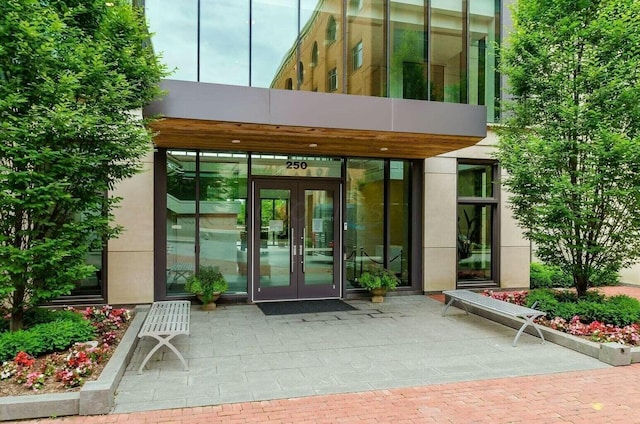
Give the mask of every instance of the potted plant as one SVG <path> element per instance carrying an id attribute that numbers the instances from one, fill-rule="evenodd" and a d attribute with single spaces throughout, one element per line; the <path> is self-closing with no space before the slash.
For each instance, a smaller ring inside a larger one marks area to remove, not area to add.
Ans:
<path id="1" fill-rule="evenodd" d="M 228 289 L 228 284 L 218 267 L 212 266 L 201 266 L 197 275 L 192 275 L 186 280 L 185 287 L 186 291 L 195 294 L 202 303 L 202 309 L 207 310 L 212 310 L 216 308 L 216 301 L 220 296 L 224 292 Z"/>
<path id="2" fill-rule="evenodd" d="M 371 301 L 374 303 L 382 303 L 384 300 L 384 296 L 388 290 L 395 290 L 400 281 L 393 272 L 382 267 L 374 267 L 361 274 L 359 281 L 360 286 L 369 290 L 372 295 Z"/>

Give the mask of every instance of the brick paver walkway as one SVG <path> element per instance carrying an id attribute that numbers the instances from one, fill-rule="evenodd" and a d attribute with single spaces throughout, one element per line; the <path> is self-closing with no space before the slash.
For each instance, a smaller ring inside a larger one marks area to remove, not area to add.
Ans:
<path id="1" fill-rule="evenodd" d="M 173 423 L 177 424 L 224 423 L 319 423 L 496 423 L 640 423 L 640 364 L 623 367 L 546 375 L 445 384 L 388 390 L 224 405 L 88 417 L 73 417 L 50 420 L 28 421 L 42 423 Z"/>

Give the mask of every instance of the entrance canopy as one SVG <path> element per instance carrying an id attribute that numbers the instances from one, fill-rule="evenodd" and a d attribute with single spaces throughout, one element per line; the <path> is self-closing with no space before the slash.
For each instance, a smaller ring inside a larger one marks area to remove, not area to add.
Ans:
<path id="1" fill-rule="evenodd" d="M 156 133 L 154 140 L 157 147 L 266 152 L 294 154 L 419 159 L 434 156 L 473 145 L 486 136 L 486 108 L 482 106 L 349 95 L 267 89 L 165 80 L 161 87 L 169 93 L 164 98 L 145 109 L 145 115 L 159 115 L 164 117 L 150 126 Z"/>

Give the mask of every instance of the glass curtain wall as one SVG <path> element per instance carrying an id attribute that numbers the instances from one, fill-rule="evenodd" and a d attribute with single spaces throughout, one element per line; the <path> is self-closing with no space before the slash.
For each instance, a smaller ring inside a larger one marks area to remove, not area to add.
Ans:
<path id="1" fill-rule="evenodd" d="M 182 0 L 178 2 L 168 2 L 164 0 L 145 0 L 145 14 L 149 25 L 150 31 L 153 35 L 152 40 L 155 51 L 162 54 L 164 62 L 172 73 L 170 77 L 177 80 L 198 81 L 198 45 L 199 41 L 198 26 L 199 21 L 198 10 L 198 0 Z"/>
<path id="2" fill-rule="evenodd" d="M 389 93 L 390 97 L 424 100 L 428 100 L 427 36 L 427 30 L 426 26 L 428 9 L 423 2 L 391 1 L 390 6 L 390 35 L 391 39 L 390 46 L 390 82 Z"/>
<path id="3" fill-rule="evenodd" d="M 200 58 L 199 63 L 200 81 L 214 83 L 245 86 L 249 86 L 249 39 L 250 29 L 248 25 L 250 17 L 249 2 L 234 0 L 200 0 Z M 174 2 L 170 2 L 172 8 Z M 165 7 L 169 5 L 165 3 Z"/>
<path id="4" fill-rule="evenodd" d="M 246 254 L 247 226 L 246 222 L 247 176 L 247 159 L 245 154 L 231 154 L 169 150 L 167 154 L 167 295 L 178 295 L 185 294 L 184 283 L 200 266 L 213 266 L 219 268 L 229 284 L 229 293 L 247 293 L 247 258 Z"/>
<path id="5" fill-rule="evenodd" d="M 335 92 L 342 93 L 344 64 L 343 49 L 344 44 L 343 27 L 343 16 L 342 1 L 300 0 L 300 62 L 305 66 L 300 81 L 299 89 L 304 91 L 327 92 Z"/>
<path id="6" fill-rule="evenodd" d="M 432 92 L 431 100 L 455 103 L 467 103 L 467 93 L 467 0 L 431 0 L 431 44 L 430 73 L 431 77 L 430 84 Z"/>
<path id="7" fill-rule="evenodd" d="M 349 0 L 347 11 L 347 93 L 351 94 L 383 97 L 387 97 L 386 44 L 386 0 L 371 0 L 367 1 Z"/>
<path id="8" fill-rule="evenodd" d="M 411 244 L 410 227 L 411 165 L 409 161 L 388 161 L 377 159 L 347 159 L 346 192 L 347 229 L 346 234 L 346 278 L 347 288 L 358 288 L 358 279 L 362 273 L 373 267 L 382 266 L 392 270 L 401 280 L 401 286 L 410 286 L 409 268 L 410 270 Z"/>
<path id="9" fill-rule="evenodd" d="M 173 73 L 173 79 L 281 89 L 327 92 L 487 105 L 489 121 L 496 121 L 500 81 L 497 69 L 495 47 L 500 41 L 500 0 L 434 0 L 426 1 L 390 0 L 299 0 L 284 1 L 262 0 L 183 0 L 179 2 L 145 0 L 145 9 L 153 34 L 153 44 Z"/>
<path id="10" fill-rule="evenodd" d="M 470 0 L 469 6 L 470 10 L 469 25 L 469 76 L 468 80 L 469 86 L 469 104 L 487 105 L 487 122 L 497 122 L 497 117 L 500 84 L 498 75 L 495 71 L 497 64 L 496 45 L 499 40 L 500 26 L 500 10 L 501 2 L 497 0 Z"/>
<path id="11" fill-rule="evenodd" d="M 495 164 L 469 164 L 459 163 L 458 168 L 458 192 L 457 225 L 458 282 L 468 281 L 484 281 L 493 280 L 494 234 L 494 222 L 497 205 L 494 186 Z"/>
<path id="12" fill-rule="evenodd" d="M 251 3 L 251 78 L 250 85 L 256 87 L 285 89 L 285 81 L 290 78 L 295 82 L 297 78 L 296 73 L 297 63 L 298 11 L 297 1 L 254 0 Z M 293 83 L 293 88 L 297 88 L 297 83 Z"/>

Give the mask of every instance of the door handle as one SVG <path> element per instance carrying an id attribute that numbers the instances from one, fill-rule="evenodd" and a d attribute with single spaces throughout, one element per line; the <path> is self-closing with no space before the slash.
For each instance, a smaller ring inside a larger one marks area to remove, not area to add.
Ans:
<path id="1" fill-rule="evenodd" d="M 306 270 L 306 267 L 305 262 L 304 253 L 306 233 L 306 228 L 304 228 L 303 231 L 303 235 L 301 239 L 300 252 L 300 259 L 302 263 L 302 268 L 303 274 Z"/>
<path id="2" fill-rule="evenodd" d="M 295 233 L 293 228 L 290 228 L 291 231 L 290 248 L 291 253 L 290 258 L 290 273 L 294 273 L 294 264 L 296 252 L 295 237 L 294 235 Z"/>

